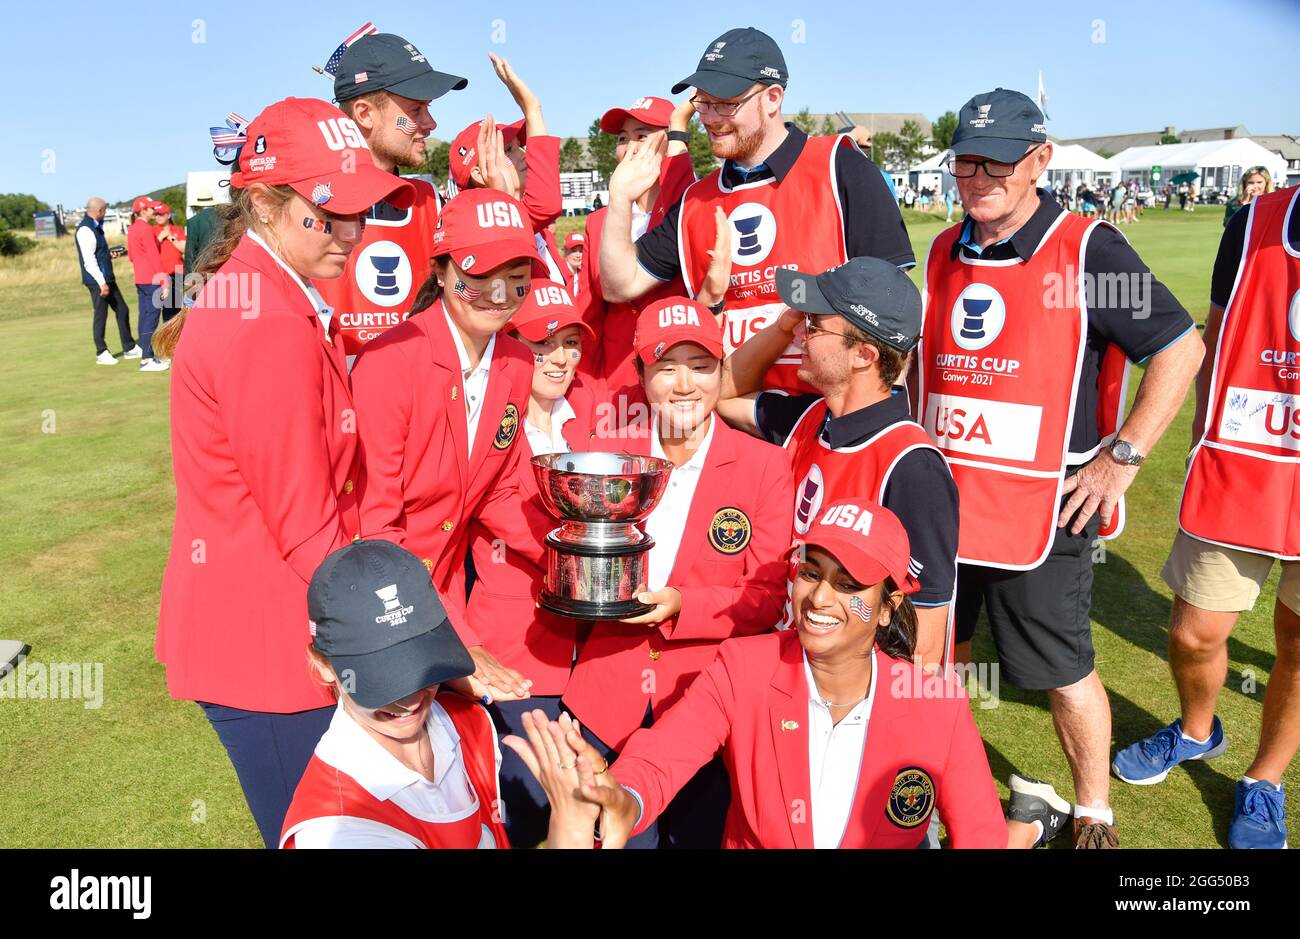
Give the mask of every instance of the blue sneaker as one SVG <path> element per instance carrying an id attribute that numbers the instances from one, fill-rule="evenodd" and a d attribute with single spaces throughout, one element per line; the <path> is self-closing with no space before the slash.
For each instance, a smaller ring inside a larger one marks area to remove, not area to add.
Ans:
<path id="1" fill-rule="evenodd" d="M 1216 758 L 1226 751 L 1227 743 L 1220 719 L 1216 716 L 1213 721 L 1212 733 L 1206 743 L 1198 744 L 1183 738 L 1181 718 L 1152 735 L 1129 746 L 1117 754 L 1112 765 L 1113 772 L 1120 780 L 1137 785 L 1153 785 L 1163 781 L 1171 769 L 1186 760 L 1203 760 Z"/>
<path id="2" fill-rule="evenodd" d="M 1236 787 L 1234 816 L 1229 831 L 1229 847 L 1236 849 L 1279 849 L 1288 847 L 1284 810 L 1284 792 L 1268 781 L 1260 781 L 1250 784 L 1241 779 Z"/>

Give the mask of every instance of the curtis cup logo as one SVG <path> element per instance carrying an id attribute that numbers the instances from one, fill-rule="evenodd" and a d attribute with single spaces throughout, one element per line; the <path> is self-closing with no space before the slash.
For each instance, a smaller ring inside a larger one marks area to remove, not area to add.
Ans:
<path id="1" fill-rule="evenodd" d="M 395 274 L 401 258 L 393 256 L 381 256 L 371 255 L 370 260 L 376 271 L 376 283 L 374 289 L 374 293 L 381 296 L 391 296 L 400 292 Z"/>
<path id="2" fill-rule="evenodd" d="M 960 334 L 965 339 L 976 340 L 984 338 L 985 334 L 983 317 L 992 304 L 992 299 L 981 299 L 963 298 L 963 308 L 965 316 Z"/>
<path id="3" fill-rule="evenodd" d="M 762 220 L 760 215 L 735 220 L 734 224 L 740 237 L 739 246 L 736 253 L 741 256 L 751 255 L 759 252 L 763 249 L 759 242 L 757 232 Z"/>

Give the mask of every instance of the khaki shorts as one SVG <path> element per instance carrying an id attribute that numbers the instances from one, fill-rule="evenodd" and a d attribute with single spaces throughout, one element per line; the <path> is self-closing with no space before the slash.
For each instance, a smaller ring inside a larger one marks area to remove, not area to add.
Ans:
<path id="1" fill-rule="evenodd" d="M 1212 544 L 1193 537 L 1179 530 L 1161 576 L 1178 596 L 1187 602 L 1206 610 L 1220 612 L 1240 612 L 1252 609 L 1277 559 L 1264 555 Z M 1282 571 L 1278 589 L 1278 601 L 1300 615 L 1300 561 L 1282 561 Z"/>

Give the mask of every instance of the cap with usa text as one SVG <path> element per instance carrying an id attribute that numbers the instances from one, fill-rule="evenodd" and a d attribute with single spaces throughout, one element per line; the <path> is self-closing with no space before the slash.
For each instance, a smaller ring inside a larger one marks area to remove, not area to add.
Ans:
<path id="1" fill-rule="evenodd" d="M 683 296 L 674 296 L 648 305 L 637 317 L 633 346 L 644 364 L 649 365 L 661 359 L 669 349 L 680 343 L 689 342 L 701 346 L 710 354 L 719 359 L 724 357 L 724 343 L 721 327 L 712 313 L 695 301 Z"/>
<path id="2" fill-rule="evenodd" d="M 914 575 L 907 532 L 896 515 L 867 497 L 850 497 L 837 500 L 819 510 L 818 517 L 800 543 L 791 547 L 791 553 L 809 548 L 819 548 L 833 556 L 855 581 L 864 585 L 872 585 L 891 578 L 902 593 L 911 594 L 920 590 L 920 583 Z"/>

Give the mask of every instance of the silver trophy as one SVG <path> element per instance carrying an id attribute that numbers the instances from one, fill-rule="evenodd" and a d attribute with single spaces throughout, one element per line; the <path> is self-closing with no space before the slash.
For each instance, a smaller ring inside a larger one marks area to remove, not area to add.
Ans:
<path id="1" fill-rule="evenodd" d="M 648 553 L 655 540 L 638 527 L 659 503 L 674 465 L 669 460 L 629 454 L 593 453 L 557 453 L 531 458 L 544 506 L 562 524 L 546 536 L 547 573 L 540 601 L 543 607 L 560 615 L 585 620 L 617 620 L 635 616 L 653 609 L 635 598 L 647 585 Z"/>

